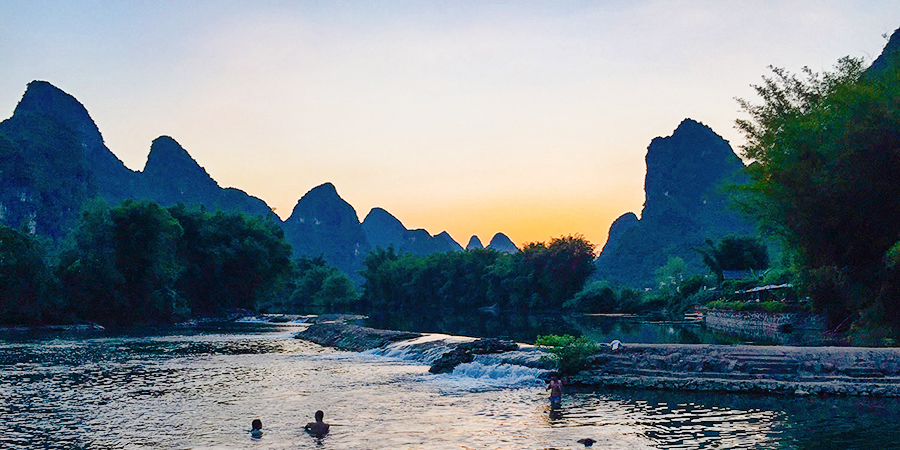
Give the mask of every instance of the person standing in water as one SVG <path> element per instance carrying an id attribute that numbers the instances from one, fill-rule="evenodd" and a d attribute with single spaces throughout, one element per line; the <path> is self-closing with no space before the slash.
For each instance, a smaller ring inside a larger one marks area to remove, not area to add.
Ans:
<path id="1" fill-rule="evenodd" d="M 311 422 L 307 424 L 304 428 L 306 431 L 318 438 L 324 437 L 329 431 L 330 425 L 324 422 L 323 421 L 324 415 L 323 411 L 319 410 L 315 412 L 315 422 Z"/>
<path id="2" fill-rule="evenodd" d="M 557 375 L 553 375 L 547 387 L 550 391 L 550 400 L 551 406 L 559 406 L 561 403 L 563 384 Z"/>

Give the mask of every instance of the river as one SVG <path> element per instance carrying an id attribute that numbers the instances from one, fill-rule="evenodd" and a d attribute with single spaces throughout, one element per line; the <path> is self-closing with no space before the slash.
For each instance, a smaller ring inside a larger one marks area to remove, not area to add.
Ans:
<path id="1" fill-rule="evenodd" d="M 117 334 L 49 333 L 7 333 L 0 335 L 1 448 L 83 449 L 584 449 L 576 440 L 592 437 L 595 449 L 894 449 L 900 440 L 900 399 L 783 398 L 700 393 L 608 390 L 567 390 L 561 409 L 551 410 L 538 371 L 517 366 L 463 365 L 450 375 L 430 375 L 420 355 L 397 352 L 343 353 L 293 338 L 298 326 L 251 324 Z M 301 430 L 320 408 L 332 426 L 331 434 L 318 441 Z M 250 438 L 250 422 L 255 418 L 262 419 L 264 433 L 261 439 Z"/>

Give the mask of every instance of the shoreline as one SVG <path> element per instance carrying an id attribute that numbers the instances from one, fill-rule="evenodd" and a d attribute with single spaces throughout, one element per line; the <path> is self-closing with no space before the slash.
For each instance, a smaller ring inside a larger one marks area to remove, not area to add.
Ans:
<path id="1" fill-rule="evenodd" d="M 849 396 L 900 397 L 900 348 L 822 347 L 763 346 L 699 344 L 631 344 L 626 342 L 614 352 L 606 344 L 598 344 L 598 353 L 592 356 L 584 369 L 566 378 L 570 384 L 588 387 L 631 388 L 665 390 L 760 394 L 784 396 Z M 344 350 L 361 351 L 388 345 L 393 342 L 410 339 L 422 334 L 375 329 L 331 322 L 330 326 L 313 327 L 295 337 Z"/>

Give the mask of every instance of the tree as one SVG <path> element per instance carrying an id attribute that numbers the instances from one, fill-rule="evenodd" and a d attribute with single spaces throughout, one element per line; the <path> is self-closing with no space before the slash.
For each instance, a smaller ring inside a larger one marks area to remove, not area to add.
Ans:
<path id="1" fill-rule="evenodd" d="M 594 282 L 589 283 L 571 299 L 563 303 L 563 308 L 594 313 L 611 313 L 620 311 L 621 307 L 618 296 L 615 291 L 609 283 L 605 281 Z"/>
<path id="2" fill-rule="evenodd" d="M 182 233 L 182 227 L 166 210 L 152 202 L 127 200 L 118 207 L 110 210 L 103 201 L 92 202 L 88 205 L 74 234 L 74 247 L 65 252 L 58 269 L 75 314 L 80 318 L 111 325 L 127 325 L 152 322 L 170 322 L 182 309 L 183 299 L 174 291 L 174 283 L 182 267 L 176 256 L 176 244 Z"/>
<path id="3" fill-rule="evenodd" d="M 282 281 L 290 275 L 290 257 L 292 249 L 285 239 L 282 229 L 272 221 L 259 217 L 220 211 L 210 214 L 201 209 L 189 209 L 180 204 L 168 209 L 184 230 L 184 234 L 177 244 L 177 254 L 185 268 L 176 281 L 177 290 L 189 300 L 193 314 L 214 316 L 235 308 L 254 310 L 261 304 L 271 300 Z"/>
<path id="4" fill-rule="evenodd" d="M 332 310 L 350 307 L 358 301 L 359 296 L 354 285 L 347 275 L 335 267 L 328 265 L 323 256 L 321 256 L 316 258 L 301 257 L 293 262 L 292 277 L 290 283 L 289 302 L 290 310 L 295 311 L 305 310 L 311 307 Z"/>
<path id="5" fill-rule="evenodd" d="M 720 284 L 724 279 L 723 271 L 765 270 L 768 266 L 769 262 L 767 250 L 764 244 L 752 237 L 732 236 L 727 236 L 715 243 L 711 239 L 706 239 L 706 248 L 694 248 L 694 250 L 701 254 L 703 262 L 710 268 Z"/>
<path id="6" fill-rule="evenodd" d="M 804 269 L 803 278 L 815 306 L 829 316 L 832 325 L 849 322 L 850 315 L 857 313 L 874 328 L 887 323 L 895 335 L 900 329 L 900 308 L 895 307 L 900 295 L 895 291 L 884 261 L 887 253 L 900 237 L 900 185 L 896 181 L 900 175 L 900 66 L 895 58 L 879 70 L 864 71 L 862 60 L 846 57 L 839 60 L 832 72 L 816 73 L 804 67 L 800 76 L 772 67 L 773 77 L 763 77 L 763 84 L 753 87 L 763 102 L 759 105 L 743 99 L 737 100 L 750 118 L 737 120 L 737 126 L 748 139 L 742 148 L 743 156 L 755 161 L 749 169 L 753 182 L 745 189 L 744 207 L 757 216 L 763 229 L 782 238 L 787 249 L 795 252 Z"/>
<path id="7" fill-rule="evenodd" d="M 45 246 L 37 238 L 19 230 L 0 225 L 0 324 L 40 324 L 53 319 L 61 312 L 56 300 L 56 281 L 47 262 Z"/>
<path id="8" fill-rule="evenodd" d="M 550 353 L 550 359 L 556 362 L 557 370 L 563 375 L 573 375 L 587 367 L 592 356 L 598 352 L 597 344 L 589 339 L 583 336 L 577 338 L 570 335 L 546 335 L 544 336 L 538 336 L 534 345 L 545 350 Z"/>
<path id="9" fill-rule="evenodd" d="M 522 298 L 529 298 L 527 306 L 538 309 L 547 308 L 558 308 L 567 300 L 571 299 L 582 287 L 595 268 L 594 263 L 594 245 L 578 234 L 552 239 L 549 244 L 535 242 L 526 244 L 520 253 L 512 255 L 517 275 L 526 277 L 525 283 L 517 282 L 517 288 L 526 290 Z"/>

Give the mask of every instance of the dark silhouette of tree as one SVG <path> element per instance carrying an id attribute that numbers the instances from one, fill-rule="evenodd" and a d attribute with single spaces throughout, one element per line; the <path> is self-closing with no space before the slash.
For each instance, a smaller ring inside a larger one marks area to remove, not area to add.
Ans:
<path id="1" fill-rule="evenodd" d="M 58 304 L 57 284 L 47 260 L 46 246 L 35 237 L 25 232 L 0 225 L 0 324 L 21 324 L 36 325 L 57 320 L 62 311 L 62 305 Z"/>
<path id="2" fill-rule="evenodd" d="M 724 279 L 723 271 L 763 270 L 768 268 L 769 260 L 766 246 L 755 238 L 738 236 L 726 236 L 717 242 L 707 239 L 705 248 L 693 248 L 701 255 L 703 263 L 714 273 L 720 285 Z"/>
<path id="3" fill-rule="evenodd" d="M 782 238 L 788 251 L 794 251 L 804 270 L 801 278 L 817 308 L 828 315 L 833 326 L 850 322 L 851 314 L 857 317 L 856 325 L 881 334 L 900 335 L 900 310 L 892 272 L 885 265 L 886 254 L 900 237 L 900 156 L 900 66 L 895 55 L 875 70 L 864 71 L 862 60 L 846 57 L 839 60 L 833 72 L 816 73 L 805 67 L 799 76 L 774 67 L 772 77 L 763 77 L 763 84 L 754 87 L 763 103 L 738 100 L 750 119 L 736 121 L 748 139 L 742 148 L 744 157 L 756 161 L 749 168 L 753 181 L 745 192 L 744 207 L 758 217 L 764 229 Z"/>

